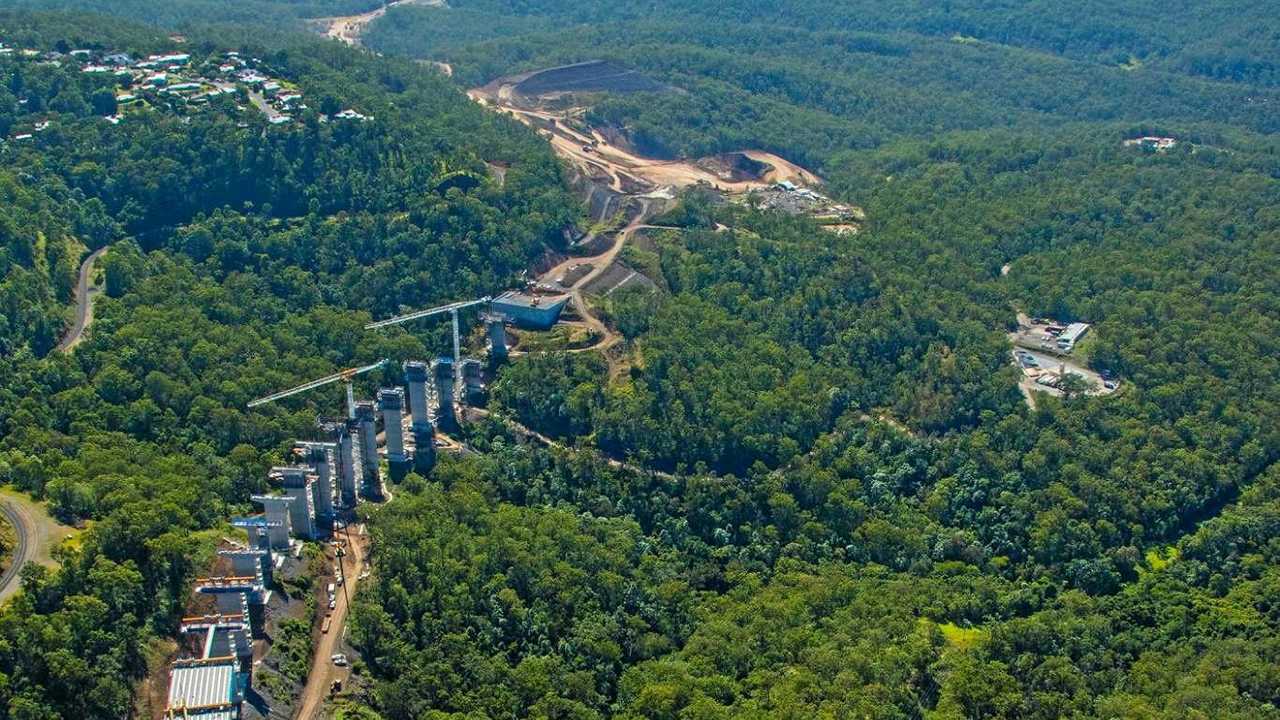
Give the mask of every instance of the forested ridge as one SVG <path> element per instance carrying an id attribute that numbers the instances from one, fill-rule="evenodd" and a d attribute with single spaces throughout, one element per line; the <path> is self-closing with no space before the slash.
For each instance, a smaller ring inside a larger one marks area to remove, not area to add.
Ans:
<path id="1" fill-rule="evenodd" d="M 8 8 L 41 11 L 67 11 L 70 20 L 84 12 L 94 13 L 94 17 L 111 16 L 171 30 L 207 32 L 212 25 L 223 31 L 263 39 L 262 30 L 302 30 L 309 19 L 359 14 L 375 9 L 383 4 L 382 0 L 233 0 L 172 0 L 168 2 L 153 2 L 149 0 L 10 0 Z"/>
<path id="2" fill-rule="evenodd" d="M 264 35 L 268 46 L 225 45 L 223 39 L 191 36 L 181 48 L 197 62 L 233 49 L 255 54 L 312 100 L 312 109 L 287 126 L 269 126 L 264 116 L 224 104 L 194 110 L 156 106 L 126 115 L 117 125 L 103 121 L 94 96 L 110 80 L 63 65 L 3 57 L 4 187 L 3 284 L 0 288 L 0 480 L 44 500 L 63 521 L 90 523 L 77 545 L 59 552 L 60 569 L 27 568 L 22 593 L 0 611 L 0 718 L 117 718 L 129 716 L 151 639 L 171 636 L 190 596 L 190 584 L 231 515 L 250 510 L 249 495 L 266 489 L 266 468 L 282 459 L 282 444 L 313 435 L 317 407 L 298 404 L 264 414 L 244 409 L 252 397 L 364 359 L 427 357 L 421 340 L 377 338 L 360 330 L 370 317 L 413 305 L 499 289 L 561 238 L 562 227 L 577 216 L 549 151 L 528 132 L 469 103 L 462 94 L 405 62 L 382 61 L 334 44 Z M 94 47 L 138 53 L 172 51 L 164 35 L 101 17 L 0 13 L 0 36 L 7 46 L 64 52 L 97 37 Z M 49 353 L 66 319 L 71 277 L 83 253 L 106 244 L 105 286 L 89 336 L 72 354 Z M 469 191 L 439 188 L 439 178 L 463 171 L 483 177 L 485 159 L 512 164 L 503 188 L 486 182 Z M 357 123 L 320 122 L 319 113 L 356 106 L 374 120 Z M 9 137 L 38 120 L 49 126 L 25 141 Z"/>
<path id="3" fill-rule="evenodd" d="M 559 64 L 606 58 L 679 90 L 584 97 L 588 123 L 610 127 L 642 154 L 687 158 L 753 147 L 775 152 L 821 172 L 831 193 L 866 210 L 868 222 L 857 235 L 836 235 L 805 219 L 718 202 L 696 190 L 656 223 L 678 225 L 625 255 L 661 287 L 597 300 L 628 340 L 628 372 L 610 379 L 604 362 L 588 353 L 522 357 L 504 371 L 493 393 L 499 410 L 583 453 L 518 449 L 499 425 L 475 430 L 472 442 L 491 457 L 447 465 L 412 503 L 382 511 L 376 538 L 394 557 L 357 622 L 358 638 L 377 677 L 376 702 L 391 718 L 445 716 L 685 718 L 755 717 L 1094 718 L 1275 717 L 1280 696 L 1275 607 L 1277 431 L 1276 250 L 1280 243 L 1272 26 L 1264 6 L 1127 3 L 1115 9 L 1059 4 L 684 3 L 455 2 L 449 9 L 395 8 L 365 36 L 374 49 L 449 62 L 461 84 Z M 1005 337 L 1019 312 L 1093 324 L 1086 362 L 1124 379 L 1117 396 L 1022 399 Z M 580 513 L 550 529 L 519 513 L 541 504 Z M 1143 134 L 1177 138 L 1166 153 L 1124 144 Z M 560 566 L 515 547 L 559 546 Z M 628 461 L 641 472 L 589 459 L 593 452 Z M 449 530 L 416 529 L 425 514 Z M 509 545 L 514 525 L 534 534 Z M 618 553 L 641 555 L 621 570 Z"/>
<path id="4" fill-rule="evenodd" d="M 1280 150 L 1275 141 L 1274 27 L 1265 4 L 839 3 L 456 1 L 448 8 L 396 8 L 365 37 L 380 52 L 450 60 L 462 85 L 544 65 L 603 57 L 637 68 L 685 92 L 594 98 L 588 119 L 620 128 L 639 149 L 673 157 L 761 146 L 821 170 L 829 192 L 867 211 L 859 233 L 836 235 L 812 221 L 688 191 L 624 257 L 660 287 L 593 299 L 624 337 L 625 371 L 613 377 L 598 353 L 525 354 L 501 369 L 492 392 L 496 418 L 466 425 L 467 455 L 443 455 L 431 477 L 410 476 L 371 517 L 374 575 L 357 597 L 351 636 L 360 654 L 350 717 L 396 720 L 459 718 L 1124 718 L 1280 718 L 1280 305 Z M 0 477 L 89 528 L 53 570 L 29 568 L 22 593 L 0 611 L 0 719 L 128 717 L 150 640 L 170 635 L 212 543 L 293 439 L 314 437 L 316 414 L 336 412 L 338 392 L 248 412 L 243 404 L 262 393 L 373 358 L 419 359 L 446 348 L 443 327 L 363 333 L 369 317 L 507 288 L 581 217 L 549 149 L 527 128 L 470 103 L 449 81 L 416 64 L 281 35 L 243 46 L 244 26 L 198 31 L 197 24 L 241 19 L 197 0 L 181 0 L 148 22 L 189 28 L 183 51 L 200 57 L 240 48 L 299 86 L 311 110 L 282 128 L 226 105 L 193 114 L 162 107 L 104 124 L 100 82 L 73 69 L 0 60 L 0 137 L 50 118 L 50 129 L 0 149 Z M 1081 361 L 1123 379 L 1116 395 L 1022 398 L 1006 339 L 1017 311 L 1094 324 Z M 88 15 L 1 13 L 0 40 L 14 46 L 173 51 L 168 34 Z M 87 340 L 72 353 L 49 352 L 64 326 L 77 261 L 106 243 L 106 290 Z M 362 4 L 263 2 L 229 8 L 281 24 Z M 503 181 L 445 190 L 440 180 L 459 172 L 485 179 L 488 161 L 510 166 Z M 351 106 L 375 118 L 366 124 L 323 123 L 318 115 Z M 1178 138 L 1165 153 L 1123 143 L 1146 133 Z M 507 419 L 553 437 L 563 448 L 520 441 Z M 364 379 L 361 392 L 398 381 L 390 370 Z"/>
<path id="5" fill-rule="evenodd" d="M 823 174 L 831 168 L 832 156 L 842 150 L 875 148 L 896 138 L 930 136 L 947 131 L 1019 126 L 1049 133 L 1078 120 L 1160 122 L 1182 129 L 1190 122 L 1221 122 L 1266 133 L 1277 131 L 1275 83 L 1253 76 L 1209 78 L 1157 63 L 1131 67 L 1085 59 L 1031 43 L 1008 43 L 973 32 L 930 32 L 897 22 L 913 13 L 864 3 L 774 3 L 764 12 L 753 3 L 663 3 L 659 11 L 600 2 L 563 4 L 460 3 L 448 9 L 398 7 L 370 28 L 365 41 L 377 50 L 449 61 L 460 81 L 475 85 L 518 71 L 604 57 L 634 67 L 688 92 L 600 97 L 591 106 L 594 121 L 619 126 L 638 149 L 659 156 L 696 156 L 755 147 L 778 153 Z M 1047 15 L 1033 15 L 1025 34 L 1035 38 L 1076 23 Z M 1195 32 L 1222 43 L 1224 54 L 1242 52 L 1214 22 L 1201 22 Z M 1142 36 L 1165 43 L 1175 23 L 1160 22 L 1144 27 Z M 1213 18 L 1232 27 L 1240 13 L 1224 11 Z M 987 9 L 989 28 L 1008 8 Z M 1274 42 L 1250 57 L 1275 56 Z M 865 21 L 882 14 L 893 15 L 887 25 Z"/>

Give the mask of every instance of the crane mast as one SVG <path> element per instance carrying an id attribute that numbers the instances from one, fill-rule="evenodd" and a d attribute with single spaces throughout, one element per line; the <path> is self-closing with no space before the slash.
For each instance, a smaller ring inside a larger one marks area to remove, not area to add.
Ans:
<path id="1" fill-rule="evenodd" d="M 462 396 L 461 388 L 463 383 L 460 352 L 460 334 L 459 311 L 466 308 L 491 302 L 493 297 L 486 296 L 476 300 L 462 301 L 410 313 L 367 324 L 364 329 L 369 330 L 383 328 L 445 313 L 450 313 L 452 328 L 452 344 L 454 367 L 454 384 L 453 391 L 455 401 L 460 401 Z"/>

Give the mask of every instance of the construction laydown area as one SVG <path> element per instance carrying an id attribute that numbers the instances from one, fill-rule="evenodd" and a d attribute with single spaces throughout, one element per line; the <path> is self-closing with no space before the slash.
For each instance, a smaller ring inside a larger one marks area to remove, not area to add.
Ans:
<path id="1" fill-rule="evenodd" d="M 820 192 L 821 178 L 777 155 L 752 149 L 692 160 L 649 158 L 629 146 L 625 133 L 615 128 L 593 128 L 586 123 L 587 105 L 598 93 L 679 92 L 636 71 L 608 61 L 588 61 L 500 78 L 467 94 L 476 102 L 514 117 L 539 131 L 569 168 L 572 185 L 585 197 L 591 229 L 573 238 L 572 256 L 540 272 L 531 285 L 533 292 L 568 295 L 570 311 L 576 315 L 592 341 L 589 347 L 568 346 L 569 351 L 602 350 L 614 372 L 622 366 L 610 351 L 621 338 L 595 316 L 586 296 L 605 298 L 626 287 L 656 288 L 654 279 L 622 262 L 623 249 L 644 230 L 675 230 L 646 223 L 648 219 L 671 207 L 680 190 L 696 186 L 726 202 L 739 202 L 813 218 L 828 231 L 841 234 L 857 232 L 866 217 L 860 209 L 831 200 Z"/>
<path id="2" fill-rule="evenodd" d="M 1120 382 L 1110 371 L 1095 371 L 1088 368 L 1078 355 L 1079 346 L 1092 327 L 1084 322 L 1062 323 L 1047 318 L 1035 319 L 1019 313 L 1017 330 L 1008 335 L 1013 346 L 1012 355 L 1014 364 L 1023 372 L 1019 385 L 1030 407 L 1035 408 L 1033 392 L 1042 392 L 1059 397 L 1078 394 L 1099 396 L 1112 394 L 1120 388 Z"/>
<path id="3" fill-rule="evenodd" d="M 836 225 L 852 226 L 860 221 L 860 210 L 832 202 L 816 190 L 823 182 L 815 174 L 777 155 L 759 150 L 746 150 L 698 159 L 658 159 L 647 157 L 630 147 L 624 133 L 615 128 L 592 128 L 583 119 L 592 93 L 678 92 L 635 71 L 607 61 L 590 61 L 500 78 L 468 93 L 475 101 L 511 115 L 534 128 L 552 143 L 553 149 L 583 177 L 615 194 L 637 198 L 671 199 L 679 189 L 697 185 L 741 199 L 753 191 L 764 191 L 779 209 L 791 212 L 809 212 Z M 790 195 L 793 202 L 776 202 Z"/>

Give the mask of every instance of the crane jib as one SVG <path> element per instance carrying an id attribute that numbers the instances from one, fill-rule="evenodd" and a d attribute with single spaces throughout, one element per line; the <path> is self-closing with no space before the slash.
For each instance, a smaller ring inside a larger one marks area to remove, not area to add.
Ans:
<path id="1" fill-rule="evenodd" d="M 429 309 L 414 312 L 367 324 L 364 329 L 376 329 L 449 312 L 455 312 L 465 308 L 490 302 L 492 298 L 487 296 L 476 300 L 457 302 Z"/>
<path id="2" fill-rule="evenodd" d="M 348 369 L 301 385 L 293 388 L 263 397 L 248 403 L 249 408 L 255 407 L 339 381 L 350 382 L 354 377 L 383 367 L 389 363 L 389 359 L 384 359 L 376 363 L 361 367 Z"/>

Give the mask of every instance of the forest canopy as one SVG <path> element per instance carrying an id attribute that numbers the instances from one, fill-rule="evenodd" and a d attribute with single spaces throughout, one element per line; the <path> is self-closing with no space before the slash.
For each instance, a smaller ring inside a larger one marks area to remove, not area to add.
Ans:
<path id="1" fill-rule="evenodd" d="M 248 411 L 251 398 L 364 361 L 425 359 L 450 347 L 444 325 L 367 334 L 365 322 L 410 308 L 499 292 L 564 256 L 585 214 L 564 167 L 534 130 L 468 100 L 462 88 L 554 64 L 605 58 L 679 90 L 589 97 L 581 118 L 646 154 L 673 159 L 760 147 L 801 163 L 825 178 L 821 191 L 866 212 L 854 233 L 699 188 L 681 194 L 621 256 L 652 284 L 587 301 L 618 331 L 615 352 L 520 352 L 495 372 L 489 408 L 455 434 L 467 452 L 444 453 L 430 476 L 408 475 L 385 506 L 362 509 L 372 535 L 373 574 L 356 595 L 350 637 L 358 665 L 340 711 L 365 720 L 568 718 L 674 720 L 793 717 L 1280 720 L 1280 297 L 1280 159 L 1275 20 L 1267 2 L 780 2 L 457 0 L 446 8 L 395 6 L 363 35 L 370 52 L 275 30 L 378 5 L 360 0 L 115 2 L 22 0 L 57 12 L 0 11 L 0 43 L 39 52 L 0 54 L 0 483 L 44 500 L 59 519 L 87 527 L 50 568 L 29 566 L 19 594 L 0 610 L 0 720 L 128 718 L 155 639 L 171 637 L 212 543 L 267 485 L 266 470 L 340 406 L 337 390 Z M 239 93 L 197 109 L 175 102 L 122 111 L 118 81 L 61 62 L 77 47 L 142 55 L 182 50 L 200 68 L 239 51 L 307 98 L 294 117 L 276 123 Z M 1022 394 L 1008 339 L 1020 315 L 1092 325 L 1078 362 L 1121 382 L 1115 393 Z M 104 290 L 85 341 L 59 353 L 80 261 L 104 246 Z M 359 394 L 401 381 L 390 368 L 360 378 Z M 1150 134 L 1175 140 L 1161 149 L 1125 143 Z M 449 61 L 453 80 L 415 60 Z M 335 122 L 345 108 L 365 120 Z"/>

